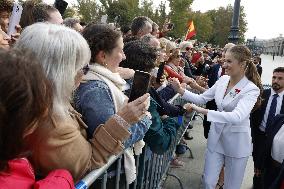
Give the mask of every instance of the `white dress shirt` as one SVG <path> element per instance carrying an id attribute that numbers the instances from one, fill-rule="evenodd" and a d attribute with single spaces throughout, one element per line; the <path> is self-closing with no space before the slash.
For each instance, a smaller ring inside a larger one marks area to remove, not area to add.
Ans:
<path id="1" fill-rule="evenodd" d="M 284 158 L 284 126 L 282 126 L 275 136 L 273 140 L 273 143 L 271 153 L 272 158 L 280 163 L 282 163 L 282 162 Z"/>
<path id="2" fill-rule="evenodd" d="M 218 80 L 222 75 L 222 67 L 221 65 L 218 71 Z"/>
<path id="3" fill-rule="evenodd" d="M 259 128 L 260 128 L 260 130 L 264 132 L 266 127 L 267 121 L 268 116 L 271 104 L 273 97 L 274 93 L 275 95 L 276 93 L 271 87 L 271 94 L 268 101 L 265 112 L 264 116 Z M 280 95 L 277 98 L 277 103 L 275 115 L 279 114 L 281 109 L 283 97 L 284 91 L 283 91 L 277 95 Z"/>

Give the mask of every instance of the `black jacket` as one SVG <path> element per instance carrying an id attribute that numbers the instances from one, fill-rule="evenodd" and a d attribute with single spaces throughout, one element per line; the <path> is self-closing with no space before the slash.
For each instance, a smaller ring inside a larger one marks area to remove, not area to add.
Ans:
<path id="1" fill-rule="evenodd" d="M 251 112 L 250 121 L 251 121 L 250 123 L 252 130 L 252 138 L 254 141 L 254 135 L 256 131 L 256 129 L 259 129 L 259 127 L 262 121 L 266 110 L 267 104 L 271 94 L 271 89 L 265 89 L 263 92 L 262 97 L 263 101 L 260 107 L 252 113 Z M 280 114 L 284 114 L 284 102 L 283 104 L 284 99 L 283 97 L 282 104 L 280 111 Z"/>
<path id="2" fill-rule="evenodd" d="M 271 155 L 271 151 L 273 143 L 274 138 L 284 123 L 284 114 L 280 114 L 276 115 L 271 125 L 267 128 L 266 129 L 266 140 L 264 153 L 262 157 L 263 157 L 262 164 L 262 168 L 263 172 L 264 172 L 266 168 L 270 166 L 272 158 Z M 278 179 L 277 182 L 273 183 L 275 184 L 275 186 L 271 188 L 280 188 L 276 186 L 278 186 L 284 178 L 284 171 L 282 170 L 282 173 L 281 171 Z M 283 170 L 283 162 L 282 164 L 282 168 Z"/>

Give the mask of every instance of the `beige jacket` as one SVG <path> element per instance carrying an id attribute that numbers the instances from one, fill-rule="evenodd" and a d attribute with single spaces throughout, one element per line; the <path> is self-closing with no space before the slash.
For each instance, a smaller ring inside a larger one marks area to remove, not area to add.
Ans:
<path id="1" fill-rule="evenodd" d="M 37 129 L 32 135 L 28 137 L 28 142 L 32 152 L 31 161 L 37 173 L 44 175 L 47 175 L 49 171 L 56 169 L 66 169 L 70 171 L 75 181 L 77 181 L 83 177 L 88 171 L 101 167 L 106 163 L 109 157 L 122 151 L 124 147 L 122 143 L 126 139 L 131 135 L 127 129 L 127 124 L 123 119 L 116 115 L 112 116 L 105 124 L 98 127 L 94 133 L 93 138 L 89 142 L 86 138 L 86 126 L 81 119 L 81 115 L 73 109 L 70 112 L 70 117 L 63 119 L 55 115 L 50 118 L 49 120 L 42 124 Z"/>

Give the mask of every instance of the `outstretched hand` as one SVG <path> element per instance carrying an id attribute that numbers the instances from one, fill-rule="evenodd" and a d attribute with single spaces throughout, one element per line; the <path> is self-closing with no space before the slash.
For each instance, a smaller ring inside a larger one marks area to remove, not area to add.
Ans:
<path id="1" fill-rule="evenodd" d="M 150 104 L 150 96 L 148 93 L 144 95 L 129 103 L 128 103 L 121 108 L 117 113 L 117 115 L 118 115 L 131 125 L 138 122 L 139 121 L 146 115 Z"/>

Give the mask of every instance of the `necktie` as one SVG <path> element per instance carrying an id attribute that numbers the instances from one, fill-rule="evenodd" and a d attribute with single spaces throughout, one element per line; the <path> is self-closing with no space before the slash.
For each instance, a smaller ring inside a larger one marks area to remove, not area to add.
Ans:
<path id="1" fill-rule="evenodd" d="M 277 97 L 279 96 L 278 94 L 274 94 L 273 97 L 270 108 L 267 120 L 266 127 L 266 128 L 270 125 L 272 121 L 275 116 L 276 109 L 277 105 Z"/>

